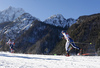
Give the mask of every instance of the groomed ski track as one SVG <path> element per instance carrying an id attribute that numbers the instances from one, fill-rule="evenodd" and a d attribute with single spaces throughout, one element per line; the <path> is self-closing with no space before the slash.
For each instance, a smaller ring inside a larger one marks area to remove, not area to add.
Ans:
<path id="1" fill-rule="evenodd" d="M 6 52 L 0 52 L 0 68 L 100 68 L 100 57 L 98 56 L 68 56 L 70 57 L 62 56 L 48 55 L 43 55 L 29 54 L 18 54 Z"/>

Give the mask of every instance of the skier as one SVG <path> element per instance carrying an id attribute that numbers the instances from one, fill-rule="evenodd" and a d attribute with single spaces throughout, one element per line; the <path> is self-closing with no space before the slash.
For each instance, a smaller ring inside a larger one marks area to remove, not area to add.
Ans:
<path id="1" fill-rule="evenodd" d="M 14 53 L 14 47 L 12 47 L 16 44 L 10 39 L 9 40 L 6 44 L 8 44 L 10 47 L 10 52 L 13 53 Z"/>
<path id="2" fill-rule="evenodd" d="M 70 38 L 69 34 L 64 31 L 61 32 L 66 40 L 65 48 L 66 50 L 67 55 L 65 56 L 69 56 L 69 45 L 70 43 L 72 47 L 78 50 L 78 53 L 81 49 L 77 46 L 75 45 L 74 41 Z"/>

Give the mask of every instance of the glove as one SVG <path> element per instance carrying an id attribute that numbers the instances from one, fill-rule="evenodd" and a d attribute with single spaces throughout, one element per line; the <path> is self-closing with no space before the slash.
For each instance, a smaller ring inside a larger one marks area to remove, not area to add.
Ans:
<path id="1" fill-rule="evenodd" d="M 64 39 L 64 37 L 61 38 Z"/>

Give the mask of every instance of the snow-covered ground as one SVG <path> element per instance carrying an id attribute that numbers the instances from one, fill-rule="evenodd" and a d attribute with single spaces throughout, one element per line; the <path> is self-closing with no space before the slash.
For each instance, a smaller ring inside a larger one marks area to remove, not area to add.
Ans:
<path id="1" fill-rule="evenodd" d="M 0 68 L 100 68 L 100 57 L 98 56 L 69 56 L 71 57 L 61 56 L 47 55 L 39 55 L 25 54 L 17 54 L 6 52 L 0 52 Z"/>

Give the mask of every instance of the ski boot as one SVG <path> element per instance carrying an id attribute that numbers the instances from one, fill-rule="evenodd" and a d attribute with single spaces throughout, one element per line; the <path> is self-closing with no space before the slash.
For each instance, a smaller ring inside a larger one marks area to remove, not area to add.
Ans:
<path id="1" fill-rule="evenodd" d="M 66 51 L 66 56 L 70 56 L 68 51 L 67 53 Z"/>
<path id="2" fill-rule="evenodd" d="M 81 55 L 82 51 L 82 49 L 79 49 L 77 55 Z"/>

